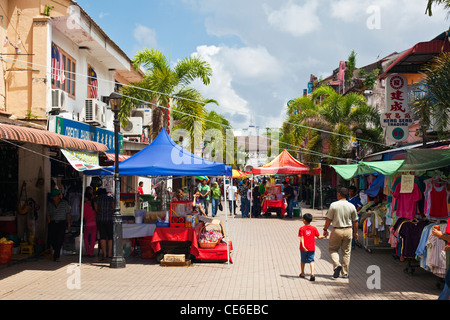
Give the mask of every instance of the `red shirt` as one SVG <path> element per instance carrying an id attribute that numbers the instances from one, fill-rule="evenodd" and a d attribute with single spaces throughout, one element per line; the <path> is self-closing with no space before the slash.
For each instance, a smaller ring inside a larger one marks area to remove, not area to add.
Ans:
<path id="1" fill-rule="evenodd" d="M 447 222 L 446 231 L 445 233 L 448 235 L 450 235 L 450 217 Z"/>
<path id="2" fill-rule="evenodd" d="M 309 251 L 315 251 L 315 237 L 320 235 L 316 227 L 314 226 L 309 225 L 305 225 L 299 229 L 299 237 L 304 237 L 303 241 L 305 248 Z M 300 242 L 300 249 L 301 251 L 305 251 L 301 244 Z"/>
<path id="3" fill-rule="evenodd" d="M 138 187 L 138 193 L 142 195 L 144 194 L 143 189 L 142 187 Z"/>

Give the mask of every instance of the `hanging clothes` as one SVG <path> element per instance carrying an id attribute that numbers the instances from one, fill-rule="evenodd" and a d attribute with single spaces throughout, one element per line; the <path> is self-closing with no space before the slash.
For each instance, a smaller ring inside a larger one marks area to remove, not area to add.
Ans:
<path id="1" fill-rule="evenodd" d="M 413 220 L 418 212 L 418 203 L 422 198 L 422 194 L 417 183 L 414 183 L 413 191 L 410 193 L 401 193 L 401 182 L 397 184 L 393 196 L 396 200 L 396 217 L 401 217 Z"/>
<path id="2" fill-rule="evenodd" d="M 430 268 L 432 273 L 439 277 L 444 278 L 446 273 L 446 253 L 444 249 L 445 245 L 445 241 L 436 237 L 431 233 L 428 238 L 427 247 L 427 259 L 426 263 Z"/>
<path id="3" fill-rule="evenodd" d="M 405 258 L 416 258 L 416 250 L 419 244 L 424 227 L 430 222 L 426 221 L 420 221 L 416 222 L 412 221 L 408 221 L 402 225 L 400 232 L 399 230 L 399 235 L 402 242 L 401 256 Z"/>
<path id="4" fill-rule="evenodd" d="M 435 219 L 445 218 L 449 216 L 448 207 L 448 203 L 449 193 L 447 189 L 447 182 L 441 180 L 429 179 L 425 181 L 426 188 L 424 196 L 425 198 L 424 207 L 424 211 L 425 215 L 429 218 L 437 218 Z"/>

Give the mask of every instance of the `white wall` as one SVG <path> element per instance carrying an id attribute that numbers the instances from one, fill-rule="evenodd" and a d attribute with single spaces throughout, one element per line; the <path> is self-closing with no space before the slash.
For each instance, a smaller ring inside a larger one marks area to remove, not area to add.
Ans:
<path id="1" fill-rule="evenodd" d="M 85 49 L 79 49 L 78 45 L 73 42 L 65 36 L 58 30 L 56 28 L 52 28 L 52 41 L 73 58 L 76 62 L 76 80 L 75 99 L 69 97 L 66 101 L 66 107 L 67 113 L 61 113 L 60 116 L 78 121 L 84 107 L 85 101 L 88 96 L 88 88 L 87 81 L 88 65 L 92 66 L 97 74 L 98 82 L 98 100 L 103 96 L 109 96 L 114 89 L 114 72 L 109 70 L 108 66 L 101 63 Z M 108 109 L 106 117 L 106 129 L 113 130 L 113 113 Z M 47 110 L 51 110 L 51 99 L 49 99 Z"/>

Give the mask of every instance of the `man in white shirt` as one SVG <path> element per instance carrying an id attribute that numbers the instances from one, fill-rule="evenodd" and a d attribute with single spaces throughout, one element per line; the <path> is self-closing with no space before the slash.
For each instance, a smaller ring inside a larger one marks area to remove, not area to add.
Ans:
<path id="1" fill-rule="evenodd" d="M 227 187 L 227 197 L 229 205 L 230 213 L 231 216 L 233 212 L 235 214 L 236 205 L 237 193 L 237 188 L 235 185 L 231 185 Z"/>
<path id="2" fill-rule="evenodd" d="M 341 273 L 344 278 L 348 278 L 348 272 L 350 260 L 351 248 L 352 239 L 358 240 L 358 220 L 356 208 L 353 204 L 347 201 L 348 193 L 347 188 L 340 188 L 337 193 L 337 200 L 330 205 L 326 218 L 323 235 L 328 237 L 328 229 L 331 223 L 333 226 L 333 230 L 331 233 L 329 241 L 329 251 L 333 264 L 334 273 L 333 274 L 333 278 L 338 278 Z M 342 263 L 340 262 L 339 251 L 341 249 L 342 257 Z"/>

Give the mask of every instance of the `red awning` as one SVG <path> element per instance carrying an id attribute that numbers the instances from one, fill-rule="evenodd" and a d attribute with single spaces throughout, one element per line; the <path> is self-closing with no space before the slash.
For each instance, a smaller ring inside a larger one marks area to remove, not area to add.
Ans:
<path id="1" fill-rule="evenodd" d="M 257 167 L 252 169 L 252 173 L 256 175 L 273 174 L 311 174 L 313 170 L 315 174 L 320 174 L 321 170 L 320 168 L 311 169 L 307 166 L 294 158 L 286 151 L 288 150 L 284 150 L 276 158 L 267 164 L 261 167 Z"/>
<path id="2" fill-rule="evenodd" d="M 443 52 L 450 52 L 450 43 L 446 40 L 433 40 L 431 41 L 418 43 L 411 48 L 407 50 L 399 57 L 387 68 L 383 74 L 378 77 L 382 78 L 386 78 L 389 74 L 396 73 L 415 73 L 419 72 L 422 67 Z"/>
<path id="3" fill-rule="evenodd" d="M 106 145 L 96 142 L 75 138 L 62 135 L 45 130 L 38 129 L 27 127 L 0 123 L 0 139 L 38 144 L 66 149 L 70 149 L 94 151 L 101 152 L 108 150 Z"/>
<path id="4" fill-rule="evenodd" d="M 115 154 L 113 153 L 105 153 L 105 154 L 109 160 L 114 161 L 115 159 Z M 132 156 L 126 155 L 120 155 L 119 153 L 119 162 L 121 162 L 127 159 Z"/>

